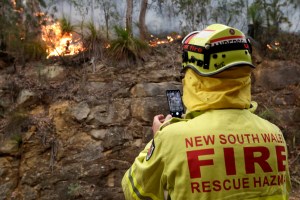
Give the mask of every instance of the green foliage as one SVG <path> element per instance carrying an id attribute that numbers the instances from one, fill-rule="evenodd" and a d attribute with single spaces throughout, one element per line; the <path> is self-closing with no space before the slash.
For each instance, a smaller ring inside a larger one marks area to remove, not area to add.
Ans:
<path id="1" fill-rule="evenodd" d="M 96 7 L 100 7 L 100 9 L 102 9 L 104 15 L 106 31 L 106 38 L 109 39 L 109 28 L 110 28 L 109 24 L 110 22 L 119 20 L 119 15 L 117 9 L 116 3 L 110 0 L 96 0 Z"/>
<path id="2" fill-rule="evenodd" d="M 260 50 L 268 57 L 274 59 L 295 59 L 299 54 L 299 35 L 282 31 L 280 30 L 280 26 L 284 24 L 291 25 L 286 16 L 288 13 L 284 12 L 284 11 L 290 3 L 297 4 L 297 1 L 290 0 L 286 1 L 280 0 L 267 0 L 259 1 L 261 0 L 256 0 L 249 6 L 248 11 L 248 15 L 253 27 L 253 38 L 260 43 L 263 48 Z M 289 52 L 288 54 L 285 52 Z"/>
<path id="3" fill-rule="evenodd" d="M 115 30 L 117 37 L 116 39 L 112 41 L 110 49 L 111 52 L 113 57 L 118 60 L 136 60 L 143 59 L 143 57 L 147 51 L 149 46 L 148 45 L 148 44 L 143 41 L 132 36 L 129 32 L 124 29 L 120 27 L 115 27 Z"/>
<path id="4" fill-rule="evenodd" d="M 291 25 L 287 17 L 283 11 L 287 6 L 289 2 L 292 3 L 294 2 L 290 0 L 289 1 L 277 0 L 256 0 L 249 6 L 248 11 L 248 15 L 252 24 L 253 24 L 254 30 L 254 38 L 263 43 L 270 38 L 276 36 L 279 32 L 280 25 L 285 24 Z"/>
<path id="5" fill-rule="evenodd" d="M 26 41 L 26 43 L 24 43 L 24 55 L 27 60 L 38 60 L 46 58 L 47 54 L 46 50 L 47 48 L 45 44 L 42 40 L 38 41 Z"/>
<path id="6" fill-rule="evenodd" d="M 189 32 L 192 31 L 196 30 L 196 28 L 201 24 L 203 28 L 207 25 L 208 19 L 207 17 L 209 13 L 208 12 L 209 9 L 206 7 L 210 4 L 211 0 L 201 0 L 203 1 L 195 0 L 172 0 L 173 5 L 174 5 L 178 8 L 177 13 L 183 15 L 185 19 L 186 25 L 182 28 Z"/>
<path id="7" fill-rule="evenodd" d="M 249 6 L 248 11 L 248 15 L 250 19 L 250 24 L 254 25 L 253 26 L 253 37 L 258 40 L 260 41 L 262 39 L 263 35 L 263 25 L 265 21 L 265 17 L 263 13 L 263 9 L 262 4 L 258 2 L 255 2 Z"/>
<path id="8" fill-rule="evenodd" d="M 71 24 L 71 23 L 70 19 L 67 19 L 64 15 L 59 21 L 62 33 L 62 35 L 71 33 L 75 31 L 75 26 Z"/>
<path id="9" fill-rule="evenodd" d="M 105 22 L 106 34 L 108 40 L 108 34 L 110 25 L 109 23 L 115 22 L 119 20 L 119 13 L 117 9 L 117 5 L 115 1 L 107 0 L 101 0 L 87 1 L 71 0 L 67 0 L 70 4 L 74 6 L 74 7 L 79 13 L 79 14 L 84 22 L 87 16 L 91 16 L 91 20 L 93 25 L 94 23 L 94 10 L 100 8 L 102 11 Z"/>
<path id="10" fill-rule="evenodd" d="M 245 6 L 245 2 L 242 0 L 233 0 L 235 1 L 229 0 L 219 0 L 215 8 L 211 10 L 211 16 L 215 23 L 220 23 L 225 24 L 230 26 L 234 26 L 239 20 L 240 22 L 241 15 L 243 13 L 242 10 Z"/>
<path id="11" fill-rule="evenodd" d="M 43 56 L 44 52 L 42 46 L 44 45 L 40 42 L 40 26 L 44 21 L 45 19 L 43 14 L 41 14 L 41 7 L 46 7 L 45 1 L 41 0 L 33 0 L 29 1 L 1 1 L 1 11 L 4 11 L 0 16 L 0 50 L 9 52 L 21 60 L 26 61 L 24 60 L 38 57 Z"/>
<path id="12" fill-rule="evenodd" d="M 48 7 L 47 6 L 46 2 L 43 0 L 38 0 L 39 4 L 44 8 Z"/>
<path id="13" fill-rule="evenodd" d="M 270 109 L 266 107 L 258 113 L 258 117 L 259 116 L 262 118 L 274 123 L 277 123 L 278 122 L 278 118 L 274 110 L 272 109 Z"/>
<path id="14" fill-rule="evenodd" d="M 78 197 L 80 196 L 82 192 L 81 189 L 82 191 L 82 186 L 80 184 L 76 183 L 71 183 L 68 187 L 68 193 L 67 191 L 68 195 L 70 195 L 72 197 Z"/>
<path id="15" fill-rule="evenodd" d="M 99 40 L 103 37 L 102 36 L 100 32 L 97 28 L 95 24 L 91 21 L 87 23 L 85 27 L 86 27 L 87 31 L 87 38 L 89 38 L 91 40 Z"/>
<path id="16" fill-rule="evenodd" d="M 91 57 L 93 57 L 97 59 L 102 58 L 103 54 L 103 50 L 104 46 L 107 42 L 102 33 L 92 21 L 91 21 L 85 25 L 85 29 L 86 31 L 84 35 L 84 46 L 89 50 L 90 56 Z"/>

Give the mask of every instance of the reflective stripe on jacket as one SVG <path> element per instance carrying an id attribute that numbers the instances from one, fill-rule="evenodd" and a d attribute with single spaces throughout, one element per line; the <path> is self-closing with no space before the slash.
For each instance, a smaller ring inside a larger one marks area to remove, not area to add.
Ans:
<path id="1" fill-rule="evenodd" d="M 167 190 L 172 200 L 219 200 L 223 199 L 238 200 L 287 200 L 291 189 L 288 169 L 287 152 L 286 144 L 282 134 L 278 127 L 245 109 L 220 109 L 216 110 L 207 110 L 194 118 L 170 124 L 158 132 L 136 159 L 132 166 L 123 177 L 122 186 L 126 199 L 164 200 L 164 190 Z"/>

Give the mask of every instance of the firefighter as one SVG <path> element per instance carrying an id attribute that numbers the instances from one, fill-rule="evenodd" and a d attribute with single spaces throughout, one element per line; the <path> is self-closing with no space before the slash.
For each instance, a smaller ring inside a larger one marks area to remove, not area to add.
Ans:
<path id="1" fill-rule="evenodd" d="M 243 199 L 260 200 L 288 200 L 291 188 L 288 168 L 287 147 L 281 131 L 277 126 L 261 118 L 253 113 L 258 105 L 251 101 L 251 83 L 250 76 L 253 65 L 251 59 L 251 44 L 240 30 L 220 24 L 214 24 L 201 31 L 196 31 L 189 34 L 182 40 L 183 58 L 182 64 L 184 75 L 182 82 L 183 86 L 183 101 L 187 110 L 183 119 L 174 118 L 158 115 L 154 117 L 153 128 L 154 139 L 148 143 L 143 151 L 138 155 L 133 164 L 123 177 L 122 186 L 126 200 L 133 199 L 162 200 L 167 198 L 174 200 L 218 200 L 222 199 L 239 200 Z"/>

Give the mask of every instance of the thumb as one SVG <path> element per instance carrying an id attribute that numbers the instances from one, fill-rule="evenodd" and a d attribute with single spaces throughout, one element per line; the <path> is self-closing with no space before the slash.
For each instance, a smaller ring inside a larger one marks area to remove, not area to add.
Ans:
<path id="1" fill-rule="evenodd" d="M 167 121 L 173 118 L 172 117 L 170 114 L 168 114 L 165 119 L 165 121 Z"/>

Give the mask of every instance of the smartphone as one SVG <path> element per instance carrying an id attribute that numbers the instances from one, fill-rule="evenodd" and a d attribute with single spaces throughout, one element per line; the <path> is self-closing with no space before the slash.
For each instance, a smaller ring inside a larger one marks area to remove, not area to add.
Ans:
<path id="1" fill-rule="evenodd" d="M 184 108 L 181 96 L 181 94 L 180 90 L 166 90 L 166 94 L 168 102 L 170 114 L 174 117 L 181 118 L 182 114 L 184 113 Z"/>

